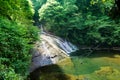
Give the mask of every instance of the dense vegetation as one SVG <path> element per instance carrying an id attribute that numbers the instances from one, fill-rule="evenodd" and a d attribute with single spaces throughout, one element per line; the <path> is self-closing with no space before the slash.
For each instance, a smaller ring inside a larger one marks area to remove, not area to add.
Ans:
<path id="1" fill-rule="evenodd" d="M 33 23 L 38 26 L 41 24 L 43 25 L 45 30 L 50 32 L 65 39 L 70 41 L 75 44 L 79 46 L 84 45 L 88 46 L 92 46 L 109 47 L 119 47 L 120 45 L 120 15 L 120 10 L 119 1 L 117 0 L 13 0 L 0 0 L 0 6 L 1 4 L 0 11 L 0 80 L 24 80 L 28 74 L 28 66 L 30 62 L 31 57 L 29 53 L 30 48 L 31 48 L 33 43 L 38 39 L 38 30 L 34 25 L 33 27 Z"/>
<path id="2" fill-rule="evenodd" d="M 29 50 L 32 46 L 32 42 L 33 44 L 37 39 L 38 32 L 37 31 L 36 27 L 32 26 L 33 24 L 33 20 L 32 20 L 34 12 L 30 3 L 30 0 L 29 2 L 26 0 L 14 0 L 16 1 L 10 0 L 0 0 L 0 6 L 1 4 L 0 11 L 0 80 L 24 80 L 28 74 L 29 65 L 31 57 L 30 53 L 29 55 Z"/>
<path id="3" fill-rule="evenodd" d="M 33 18 L 35 22 L 34 21 L 34 25 L 40 26 L 38 25 L 42 24 L 39 22 L 39 15 L 38 11 L 44 3 L 46 3 L 47 0 L 31 0 L 33 4 L 33 7 L 35 11 Z"/>
<path id="4" fill-rule="evenodd" d="M 94 46 L 98 45 L 107 47 L 116 46 L 120 46 L 120 36 L 119 38 L 120 33 L 120 29 L 119 14 L 119 8 L 116 4 L 114 0 L 48 0 L 39 10 L 39 14 L 41 23 L 45 26 L 46 30 L 47 30 L 55 34 L 56 35 L 60 36 L 78 45 L 78 46 L 83 45 Z"/>

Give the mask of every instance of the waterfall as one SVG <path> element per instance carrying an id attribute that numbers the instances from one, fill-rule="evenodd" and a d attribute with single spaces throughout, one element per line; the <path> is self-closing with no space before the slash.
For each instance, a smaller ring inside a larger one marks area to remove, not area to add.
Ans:
<path id="1" fill-rule="evenodd" d="M 68 41 L 56 36 L 46 33 L 42 27 L 43 26 L 40 26 L 41 30 L 40 39 L 40 41 L 37 41 L 34 47 L 31 52 L 32 54 L 32 60 L 30 68 L 30 72 L 31 72 L 37 68 L 48 65 L 53 64 L 55 64 L 61 60 L 67 57 L 69 57 L 69 54 L 72 52 L 76 51 L 78 48 L 74 45 Z"/>
<path id="2" fill-rule="evenodd" d="M 77 50 L 77 47 L 71 43 L 65 40 L 62 40 L 56 39 L 56 41 L 59 47 L 67 53 L 68 53 L 68 54 Z"/>
<path id="3" fill-rule="evenodd" d="M 41 34 L 44 33 L 44 30 L 41 24 L 40 26 Z"/>
<path id="4" fill-rule="evenodd" d="M 73 44 L 66 40 L 63 40 L 62 38 L 49 34 L 45 33 L 41 35 L 41 38 L 48 42 L 54 47 L 55 46 L 61 49 L 68 55 L 69 55 L 69 53 L 73 52 L 79 49 L 74 45 Z"/>

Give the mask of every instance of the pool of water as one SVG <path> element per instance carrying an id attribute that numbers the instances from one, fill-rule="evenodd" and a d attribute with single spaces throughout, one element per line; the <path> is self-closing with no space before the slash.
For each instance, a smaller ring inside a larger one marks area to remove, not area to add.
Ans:
<path id="1" fill-rule="evenodd" d="M 57 64 L 43 67 L 38 69 L 32 73 L 31 74 L 32 78 L 30 79 L 35 80 L 120 80 L 120 52 L 116 51 L 93 51 L 95 52 L 87 51 L 78 51 L 76 52 L 71 54 L 71 57 L 64 60 Z"/>

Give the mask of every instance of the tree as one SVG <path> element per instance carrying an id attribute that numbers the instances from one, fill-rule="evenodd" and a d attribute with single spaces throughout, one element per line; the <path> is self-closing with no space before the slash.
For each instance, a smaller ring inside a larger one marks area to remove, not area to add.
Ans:
<path id="1" fill-rule="evenodd" d="M 3 65 L 5 69 L 6 70 L 7 68 L 11 68 L 10 70 L 12 69 L 14 73 L 12 74 L 20 74 L 22 76 L 26 76 L 28 72 L 28 69 L 27 71 L 30 62 L 31 56 L 29 53 L 29 49 L 32 47 L 31 44 L 27 44 L 33 40 L 36 40 L 38 34 L 36 33 L 37 29 L 33 27 L 30 28 L 32 28 L 32 32 L 30 32 L 29 28 L 28 30 L 26 26 L 20 25 L 14 22 L 12 22 L 4 18 L 0 17 L 0 46 L 1 44 L 0 49 L 0 65 Z M 0 74 L 1 77 L 4 72 L 3 70 Z M 4 76 L 7 75 L 7 70 L 6 73 L 5 72 Z M 1 66 L 0 66 L 1 69 L 3 67 Z M 28 35 L 31 34 L 33 35 Z M 32 36 L 34 37 L 31 37 Z"/>
<path id="2" fill-rule="evenodd" d="M 47 30 L 59 36 L 71 41 L 79 46 L 80 45 L 85 45 L 94 46 L 99 45 L 108 47 L 109 46 L 119 46 L 117 45 L 119 42 L 119 38 L 118 36 L 118 40 L 114 37 L 118 35 L 119 35 L 119 31 L 117 30 L 119 27 L 120 26 L 116 24 L 114 20 L 111 19 L 110 14 L 114 15 L 113 14 L 111 11 L 114 5 L 114 0 L 48 0 L 39 10 L 40 21 L 44 23 L 45 25 L 46 30 Z M 119 21 L 118 22 L 119 24 Z"/>
<path id="3" fill-rule="evenodd" d="M 21 24 L 30 24 L 34 21 L 32 19 L 33 15 L 33 11 L 32 13 L 31 8 L 28 1 L 26 0 L 18 0 L 14 1 L 10 0 L 3 0 L 5 1 L 1 0 L 0 3 L 1 7 L 0 8 L 0 12 L 1 10 L 0 16 L 2 16 L 6 17 L 11 20 L 14 21 L 15 21 Z"/>
<path id="4" fill-rule="evenodd" d="M 28 1 L 26 0 L 14 0 L 16 1 L 10 0 L 1 0 L 0 3 L 1 7 L 0 8 L 0 42 L 1 47 L 0 45 L 0 80 L 23 80 L 27 77 L 28 73 L 29 64 L 31 59 L 31 55 L 29 54 L 29 50 L 32 46 L 32 45 L 38 38 L 38 29 L 34 26 L 32 25 L 33 21 L 32 19 L 33 17 L 33 11 L 32 7 Z"/>
<path id="5" fill-rule="evenodd" d="M 46 3 L 47 0 L 31 0 L 33 4 L 33 7 L 35 11 L 33 18 L 34 22 L 34 25 L 39 26 L 40 24 L 39 20 L 39 16 L 38 11 L 40 7 L 41 9 L 41 6 L 45 3 Z"/>

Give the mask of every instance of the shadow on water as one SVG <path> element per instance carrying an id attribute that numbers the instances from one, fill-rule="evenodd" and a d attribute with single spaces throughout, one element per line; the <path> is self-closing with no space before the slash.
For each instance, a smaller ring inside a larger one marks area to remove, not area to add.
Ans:
<path id="1" fill-rule="evenodd" d="M 79 57 L 83 57 L 86 58 L 84 57 L 91 58 L 97 58 L 104 57 L 115 58 L 115 55 L 120 55 L 120 51 L 110 50 L 102 50 L 94 51 L 84 50 L 80 50 L 78 51 L 77 51 L 71 54 L 71 56 L 75 57 L 75 56 Z"/>
<path id="2" fill-rule="evenodd" d="M 30 79 L 28 80 L 70 80 L 69 76 L 68 76 L 65 74 L 64 73 L 61 68 L 57 65 L 53 64 L 55 65 L 52 65 L 41 67 L 37 69 L 31 73 L 30 73 L 29 77 Z"/>

